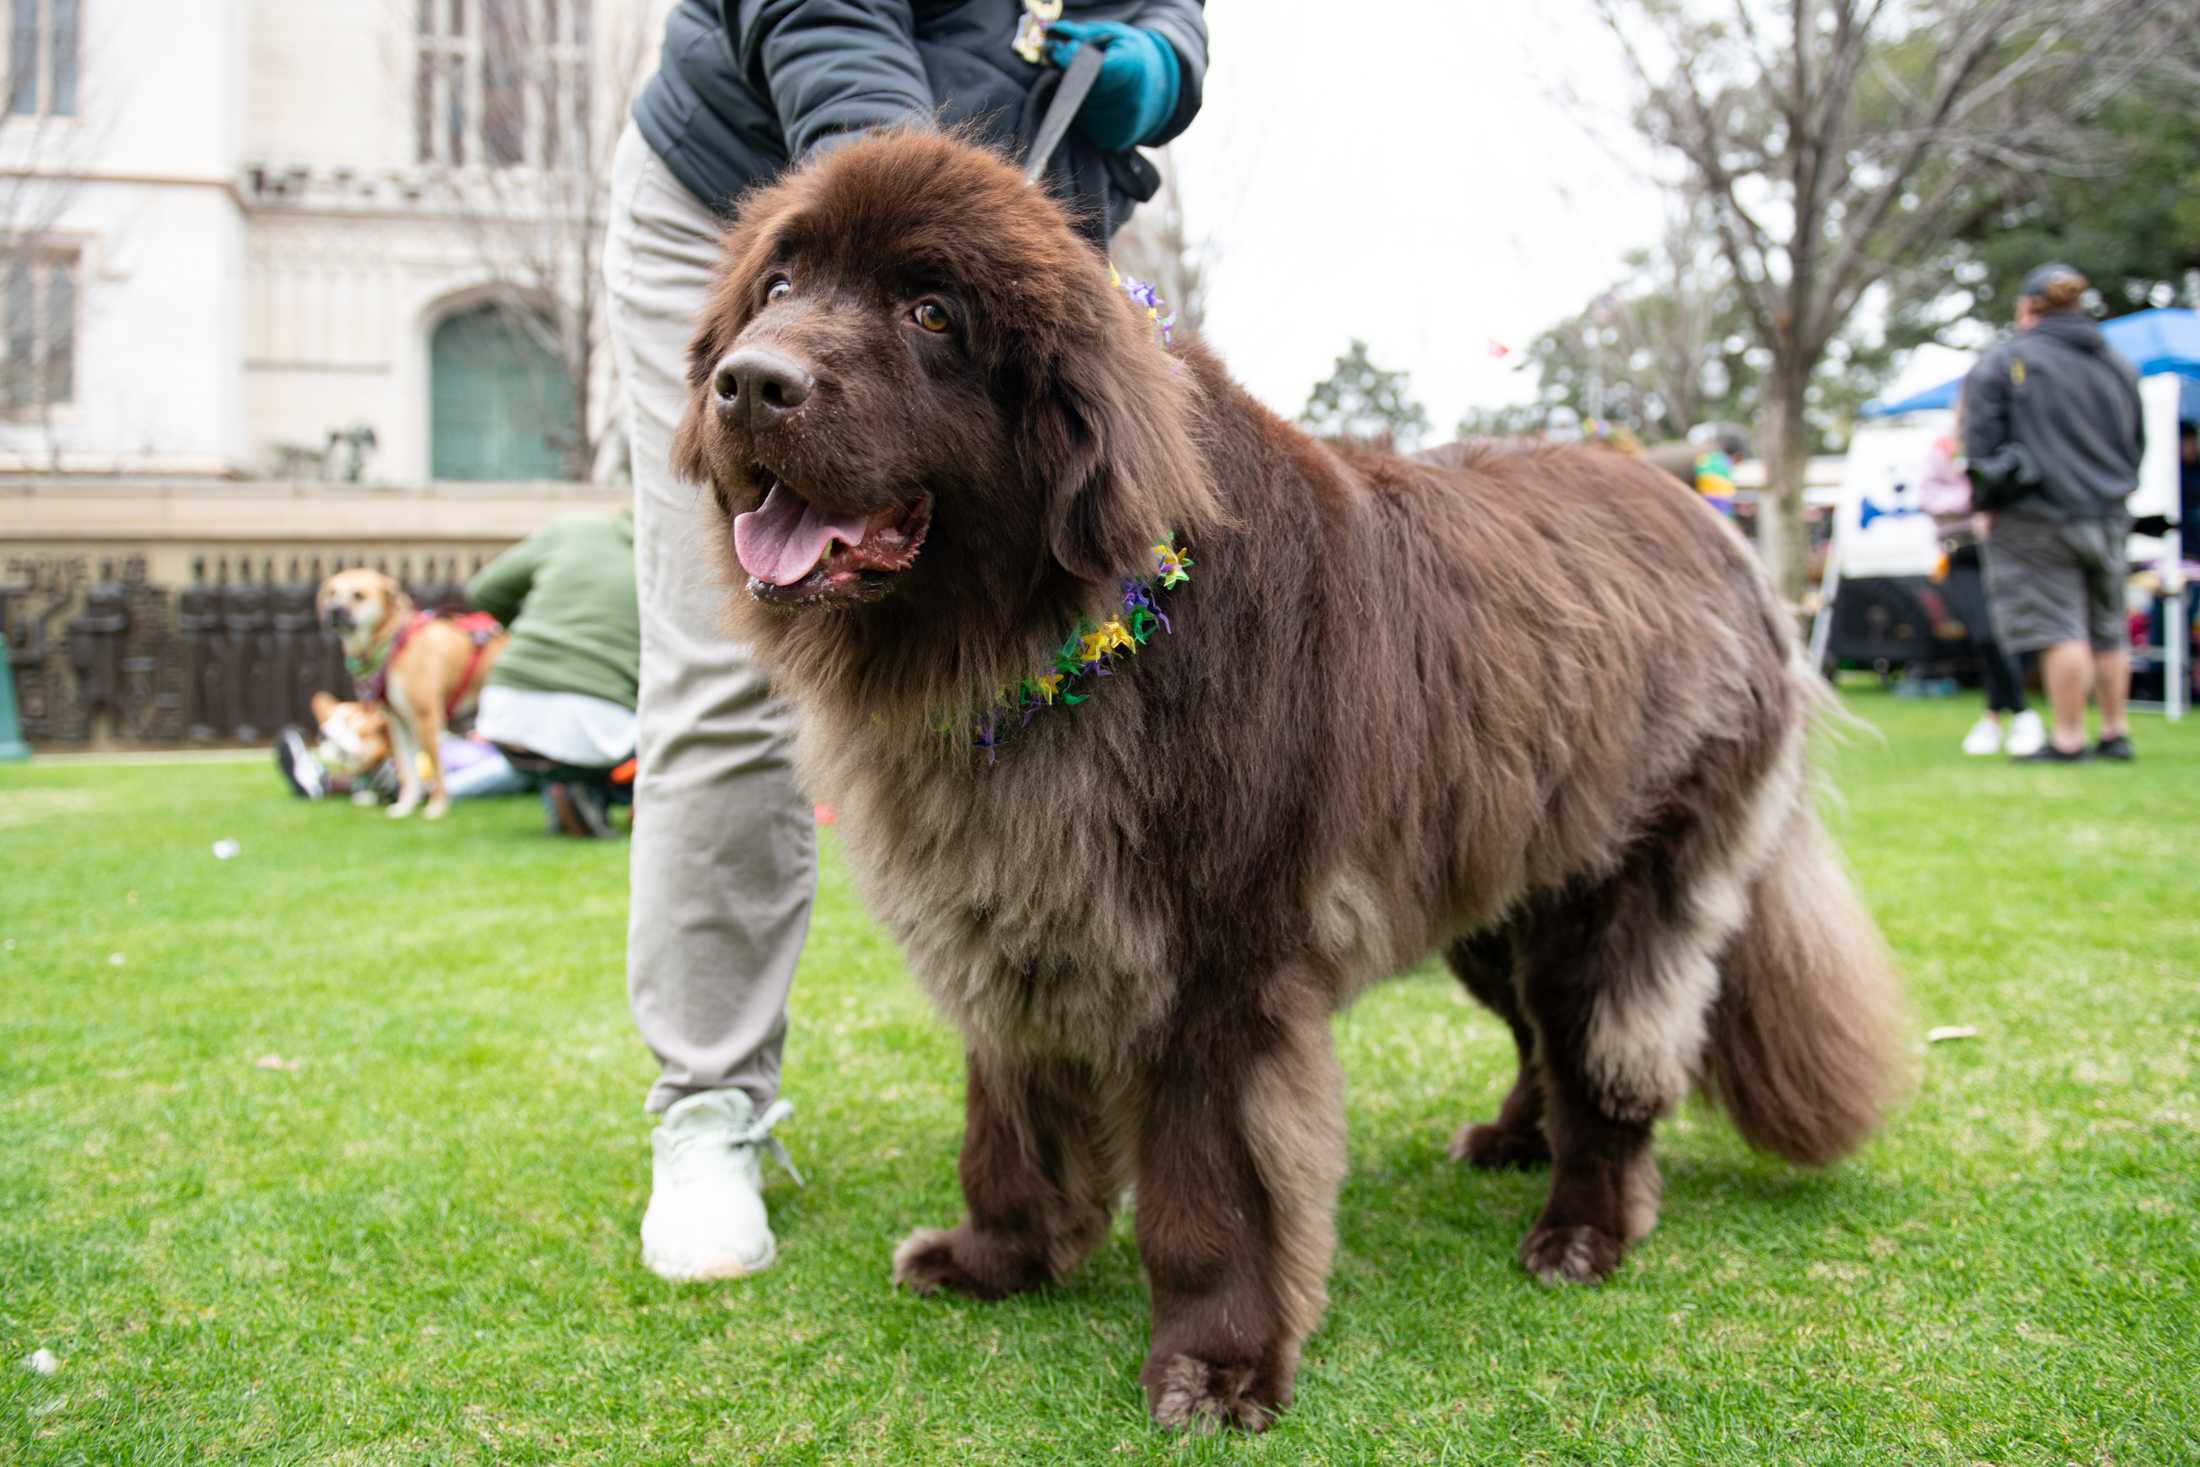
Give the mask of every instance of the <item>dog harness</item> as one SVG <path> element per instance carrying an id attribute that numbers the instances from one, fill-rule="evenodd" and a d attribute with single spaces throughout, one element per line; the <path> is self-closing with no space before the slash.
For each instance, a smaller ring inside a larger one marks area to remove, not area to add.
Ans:
<path id="1" fill-rule="evenodd" d="M 488 645 L 503 631 L 500 623 L 491 614 L 478 611 L 458 614 L 418 611 L 407 621 L 379 660 L 368 670 L 362 660 L 346 659 L 354 678 L 358 701 L 369 707 L 379 707 L 384 702 L 390 664 L 417 630 L 437 620 L 448 621 L 471 639 L 472 651 L 465 669 L 450 695 L 445 708 L 446 719 L 452 718 L 473 687 Z"/>

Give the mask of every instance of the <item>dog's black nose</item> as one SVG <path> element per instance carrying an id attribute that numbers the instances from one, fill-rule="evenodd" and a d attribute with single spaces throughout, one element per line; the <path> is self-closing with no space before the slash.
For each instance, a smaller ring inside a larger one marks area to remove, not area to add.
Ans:
<path id="1" fill-rule="evenodd" d="M 751 347 L 735 350 L 720 361 L 713 382 L 718 412 L 724 420 L 758 430 L 775 425 L 808 399 L 816 382 L 811 373 L 795 361 L 766 349 Z"/>

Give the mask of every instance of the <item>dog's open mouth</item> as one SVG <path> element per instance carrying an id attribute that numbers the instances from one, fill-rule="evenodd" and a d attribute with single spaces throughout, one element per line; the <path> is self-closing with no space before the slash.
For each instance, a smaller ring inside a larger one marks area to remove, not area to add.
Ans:
<path id="1" fill-rule="evenodd" d="M 733 519 L 735 557 L 749 576 L 748 590 L 761 601 L 790 605 L 871 600 L 885 593 L 895 578 L 913 566 L 930 524 L 930 496 L 866 515 L 835 516 L 819 509 L 770 472 L 757 468 L 753 479 L 766 493 L 761 507 Z"/>

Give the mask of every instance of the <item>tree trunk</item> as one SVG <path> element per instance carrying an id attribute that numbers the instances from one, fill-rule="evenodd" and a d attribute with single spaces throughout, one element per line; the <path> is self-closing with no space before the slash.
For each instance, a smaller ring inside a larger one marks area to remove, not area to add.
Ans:
<path id="1" fill-rule="evenodd" d="M 1807 591 L 1808 540 L 1804 509 L 1804 487 L 1811 439 L 1804 412 L 1810 371 L 1807 365 L 1776 358 L 1766 387 L 1770 440 L 1765 450 L 1766 484 L 1758 502 L 1758 545 L 1777 591 L 1791 608 L 1800 606 Z"/>

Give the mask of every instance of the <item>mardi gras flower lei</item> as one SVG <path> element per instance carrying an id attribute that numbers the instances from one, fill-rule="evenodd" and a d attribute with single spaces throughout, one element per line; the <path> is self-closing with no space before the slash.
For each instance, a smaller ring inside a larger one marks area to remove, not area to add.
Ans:
<path id="1" fill-rule="evenodd" d="M 1121 290 L 1136 304 L 1142 308 L 1159 344 L 1165 349 L 1173 346 L 1173 328 L 1178 319 L 1177 313 L 1168 310 L 1167 304 L 1152 284 L 1119 273 L 1111 261 L 1109 267 L 1111 286 Z"/>
<path id="2" fill-rule="evenodd" d="M 1173 635 L 1173 625 L 1155 603 L 1153 594 L 1187 583 L 1195 561 L 1168 536 L 1151 547 L 1155 573 L 1145 578 L 1127 578 L 1122 584 L 1122 610 L 1097 623 L 1084 616 L 1057 650 L 1051 666 L 1024 679 L 1013 688 L 1004 688 L 979 720 L 972 746 L 985 752 L 988 767 L 995 763 L 1006 734 L 1004 719 L 1014 718 L 1014 728 L 1027 727 L 1041 708 L 1078 705 L 1092 694 L 1075 690 L 1087 680 L 1110 676 L 1119 653 L 1135 654 L 1157 631 Z M 1121 274 L 1110 261 L 1109 281 L 1143 310 L 1157 344 L 1166 352 L 1173 344 L 1173 329 L 1179 319 L 1151 283 Z"/>
<path id="3" fill-rule="evenodd" d="M 1084 615 L 1057 649 L 1049 666 L 1002 690 L 979 719 L 971 745 L 985 754 L 988 767 L 996 762 L 999 749 L 1011 731 L 1028 726 L 1043 708 L 1079 705 L 1091 696 L 1095 679 L 1112 676 L 1120 655 L 1135 655 L 1157 632 L 1173 635 L 1173 623 L 1155 602 L 1155 594 L 1188 583 L 1195 561 L 1168 536 L 1151 547 L 1154 566 L 1152 575 L 1122 581 L 1121 609 L 1099 621 Z"/>

